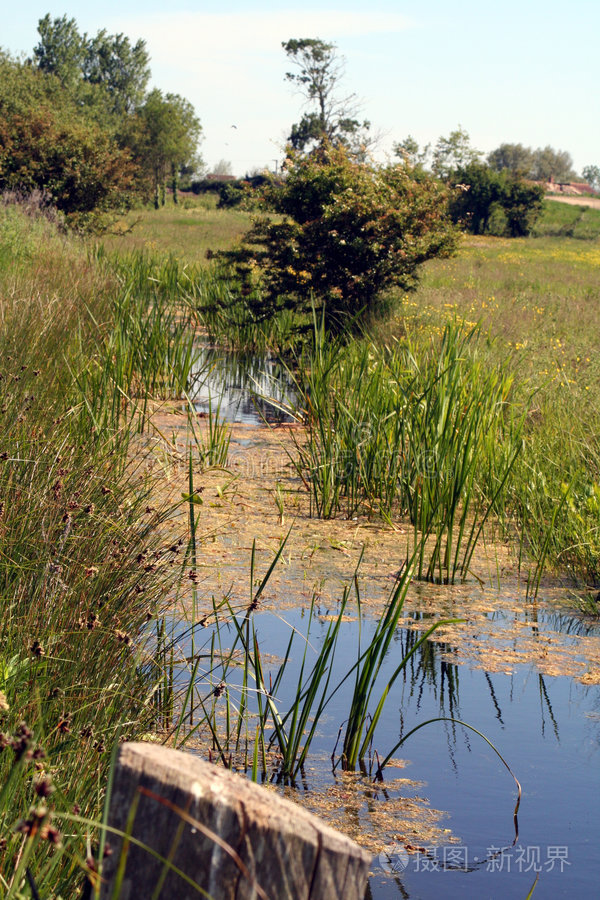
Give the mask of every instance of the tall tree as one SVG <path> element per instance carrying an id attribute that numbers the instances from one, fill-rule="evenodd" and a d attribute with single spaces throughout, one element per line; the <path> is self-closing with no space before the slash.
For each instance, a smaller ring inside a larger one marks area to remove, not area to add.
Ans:
<path id="1" fill-rule="evenodd" d="M 66 15 L 52 20 L 49 13 L 38 24 L 39 42 L 33 50 L 34 59 L 39 69 L 47 73 L 55 75 L 65 87 L 73 88 L 82 79 L 84 62 L 86 50 L 86 35 L 80 35 L 75 18 L 68 19 Z"/>
<path id="2" fill-rule="evenodd" d="M 83 78 L 90 84 L 100 85 L 109 96 L 113 112 L 117 114 L 126 114 L 132 112 L 141 105 L 150 76 L 149 59 L 144 40 L 138 40 L 133 46 L 128 37 L 122 34 L 110 35 L 104 30 L 100 30 L 96 36 L 86 43 L 83 67 Z"/>
<path id="3" fill-rule="evenodd" d="M 368 121 L 358 120 L 358 102 L 355 94 L 340 96 L 338 92 L 344 73 L 344 61 L 338 54 L 335 44 L 312 38 L 283 41 L 282 46 L 295 70 L 286 73 L 286 79 L 295 86 L 304 97 L 309 108 L 300 121 L 292 126 L 289 140 L 295 150 L 304 151 L 315 145 L 326 143 L 343 145 L 359 153 L 362 144 L 367 142 L 367 132 L 370 126 Z"/>
<path id="4" fill-rule="evenodd" d="M 583 168 L 582 175 L 586 182 L 592 187 L 597 190 L 600 190 L 600 167 L 596 165 L 590 165 Z"/>
<path id="5" fill-rule="evenodd" d="M 77 94 L 79 101 L 89 106 L 104 105 L 109 113 L 118 117 L 132 112 L 142 103 L 150 76 L 149 59 L 144 40 L 138 40 L 133 46 L 128 37 L 122 34 L 110 35 L 103 29 L 93 38 L 79 32 L 75 19 L 64 16 L 52 20 L 48 14 L 38 22 L 39 43 L 33 50 L 34 60 L 42 71 L 56 75 L 64 87 Z"/>
<path id="6" fill-rule="evenodd" d="M 483 154 L 472 146 L 467 132 L 460 125 L 446 137 L 440 137 L 433 150 L 432 167 L 434 174 L 443 180 L 447 180 L 453 171 L 459 168 L 467 166 L 479 160 Z"/>
<path id="7" fill-rule="evenodd" d="M 201 132 L 201 125 L 190 102 L 179 95 L 168 93 L 164 96 L 159 89 L 154 89 L 148 95 L 136 118 L 133 122 L 126 140 L 132 148 L 141 166 L 145 168 L 151 179 L 155 208 L 164 205 L 167 179 L 171 176 L 174 203 L 177 203 L 177 182 L 180 169 L 192 161 L 197 165 L 197 148 Z"/>
<path id="8" fill-rule="evenodd" d="M 531 176 L 534 180 L 543 181 L 567 182 L 572 180 L 576 176 L 573 167 L 573 161 L 568 151 L 556 150 L 549 145 L 543 148 L 539 148 L 534 151 L 534 160 L 531 172 Z"/>
<path id="9" fill-rule="evenodd" d="M 532 171 L 534 163 L 534 152 L 530 147 L 525 147 L 519 143 L 502 143 L 499 147 L 494 150 L 488 155 L 487 160 L 490 167 L 496 171 L 508 170 L 514 174 L 525 177 L 529 176 Z"/>
<path id="10" fill-rule="evenodd" d="M 222 158 L 212 167 L 210 174 L 214 175 L 225 176 L 230 176 L 233 174 L 232 163 L 226 159 Z"/>
<path id="11" fill-rule="evenodd" d="M 408 136 L 393 146 L 393 151 L 395 156 L 405 163 L 414 168 L 418 167 L 424 168 L 427 162 L 430 151 L 430 145 L 428 144 L 421 148 L 417 140 L 411 135 Z"/>
<path id="12" fill-rule="evenodd" d="M 549 145 L 543 148 L 532 149 L 519 144 L 503 143 L 488 155 L 488 164 L 497 171 L 507 170 L 517 175 L 538 181 L 569 181 L 576 177 L 573 167 L 573 160 L 568 152 L 555 149 Z"/>

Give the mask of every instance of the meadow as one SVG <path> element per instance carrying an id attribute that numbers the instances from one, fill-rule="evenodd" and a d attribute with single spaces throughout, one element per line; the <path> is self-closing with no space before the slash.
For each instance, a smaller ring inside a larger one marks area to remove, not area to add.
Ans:
<path id="1" fill-rule="evenodd" d="M 157 210 L 144 207 L 132 210 L 113 225 L 109 234 L 103 236 L 102 241 L 107 250 L 119 252 L 137 250 L 174 255 L 181 262 L 196 265 L 208 265 L 207 251 L 227 250 L 249 229 L 253 215 L 246 211 L 237 209 L 223 210 L 217 208 L 217 196 L 211 193 L 198 196 L 190 194 L 180 195 L 177 206 L 171 203 Z"/>
<path id="2" fill-rule="evenodd" d="M 269 690 L 252 617 L 283 548 L 263 578 L 255 577 L 253 552 L 247 608 L 240 611 L 217 597 L 210 616 L 236 629 L 232 647 L 221 647 L 218 626 L 210 649 L 207 681 L 217 672 L 225 684 L 242 651 L 242 683 L 227 701 L 225 723 L 216 718 L 217 691 L 198 698 L 193 689 L 201 661 L 196 642 L 196 573 L 201 551 L 199 474 L 212 466 L 227 467 L 228 432 L 211 416 L 201 430 L 188 398 L 193 378 L 196 335 L 203 330 L 213 342 L 255 347 L 260 335 L 240 328 L 230 316 L 206 313 L 207 302 L 235 293 L 206 259 L 206 251 L 231 247 L 248 225 L 249 213 L 215 209 L 211 201 L 191 199 L 180 208 L 133 212 L 99 245 L 66 238 L 44 216 L 8 205 L 0 209 L 1 373 L 0 519 L 4 610 L 0 657 L 0 842 L 0 897 L 29 897 L 27 882 L 48 897 L 73 897 L 87 875 L 96 888 L 106 837 L 100 829 L 113 748 L 119 740 L 155 737 L 183 746 L 200 721 L 209 726 L 216 754 L 224 763 L 243 749 L 253 778 L 272 770 L 272 747 L 278 749 L 279 778 L 295 779 L 332 691 L 327 673 L 352 588 L 348 589 L 315 661 L 303 663 L 294 700 L 288 711 L 277 708 Z M 375 681 L 400 617 L 411 576 L 447 583 L 466 577 L 475 545 L 485 532 L 508 540 L 535 593 L 545 568 L 570 581 L 583 608 L 593 613 L 600 574 L 600 366 L 592 351 L 600 298 L 600 215 L 572 213 L 565 234 L 566 212 L 549 202 L 536 237 L 519 240 L 465 237 L 455 258 L 427 263 L 417 292 L 394 298 L 392 315 L 351 342 L 329 343 L 317 323 L 301 343 L 292 343 L 292 322 L 279 323 L 261 335 L 262 345 L 283 355 L 299 392 L 294 414 L 304 427 L 292 457 L 315 517 L 363 516 L 411 523 L 412 555 L 369 646 L 360 651 L 348 674 L 356 684 L 341 753 L 345 769 L 361 767 L 386 698 Z M 177 684 L 177 645 L 167 626 L 176 598 L 190 590 L 188 679 Z M 176 454 L 186 476 L 185 488 L 168 497 L 154 447 Z M 188 436 L 182 449 L 164 432 L 156 413 L 168 408 L 183 416 Z M 434 624 L 398 663 L 397 678 L 438 625 Z M 265 698 L 248 726 L 248 698 L 258 686 Z"/>

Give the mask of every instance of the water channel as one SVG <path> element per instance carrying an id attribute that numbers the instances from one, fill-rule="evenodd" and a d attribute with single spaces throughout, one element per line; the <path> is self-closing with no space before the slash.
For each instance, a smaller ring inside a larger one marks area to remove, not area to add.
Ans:
<path id="1" fill-rule="evenodd" d="M 525 898 L 538 875 L 534 898 L 590 898 L 598 896 L 600 857 L 598 796 L 600 785 L 600 688 L 594 675 L 600 650 L 600 624 L 561 610 L 561 590 L 553 589 L 535 603 L 524 598 L 524 586 L 514 575 L 483 586 L 476 582 L 453 589 L 414 584 L 378 682 L 381 688 L 428 620 L 434 590 L 445 592 L 435 611 L 466 616 L 459 630 L 422 646 L 393 687 L 372 745 L 382 757 L 415 725 L 438 716 L 459 719 L 481 731 L 503 755 L 524 788 L 516 832 L 513 820 L 516 784 L 491 748 L 475 733 L 453 722 L 436 722 L 416 732 L 396 754 L 403 762 L 385 770 L 383 783 L 333 771 L 331 757 L 338 733 L 348 714 L 349 688 L 337 692 L 320 723 L 305 772 L 295 788 L 296 799 L 353 835 L 370 834 L 377 848 L 367 895 L 378 900 L 449 898 Z M 217 409 L 226 421 L 252 427 L 272 418 L 271 405 L 252 396 L 259 392 L 284 408 L 290 396 L 284 368 L 274 360 L 258 362 L 248 373 L 237 363 L 223 364 L 224 354 L 211 352 L 204 386 L 194 399 L 199 413 Z M 272 672 L 277 670 L 276 654 L 284 652 L 292 628 L 305 636 L 312 593 L 307 587 L 306 567 L 289 557 L 282 580 L 274 579 L 270 604 L 254 616 L 260 643 L 273 655 Z M 337 607 L 341 584 L 352 577 L 352 564 L 342 555 L 329 552 L 311 571 L 311 578 L 336 584 L 318 603 L 310 632 L 310 644 L 318 646 Z M 359 620 L 350 614 L 342 626 L 332 683 L 336 684 L 356 659 Z M 366 571 L 363 592 L 374 598 L 362 622 L 362 646 L 374 629 L 380 600 L 390 589 L 389 580 Z M 223 560 L 231 573 L 248 567 L 248 547 L 238 548 L 233 531 L 222 539 Z M 277 694 L 283 710 L 294 694 L 296 672 L 291 666 Z M 256 429 L 235 434 L 240 454 L 255 440 Z"/>

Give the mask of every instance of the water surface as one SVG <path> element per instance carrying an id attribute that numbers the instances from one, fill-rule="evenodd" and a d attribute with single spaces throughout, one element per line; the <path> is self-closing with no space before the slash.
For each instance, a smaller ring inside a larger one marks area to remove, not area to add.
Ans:
<path id="1" fill-rule="evenodd" d="M 436 717 L 460 718 L 485 734 L 507 761 L 524 788 L 516 836 L 513 818 L 517 787 L 495 752 L 476 734 L 456 723 L 437 722 L 417 731 L 397 753 L 407 766 L 386 769 L 383 784 L 368 778 L 350 780 L 332 767 L 331 754 L 348 714 L 350 681 L 327 707 L 298 785 L 284 789 L 339 827 L 387 850 L 374 859 L 369 895 L 377 900 L 452 898 L 525 898 L 539 873 L 534 898 L 596 898 L 600 860 L 598 799 L 600 784 L 600 686 L 578 681 L 587 659 L 598 659 L 599 626 L 545 602 L 543 591 L 537 603 L 524 601 L 524 585 L 501 579 L 502 588 L 472 584 L 454 589 L 415 584 L 408 593 L 404 620 L 395 635 L 379 679 L 379 691 L 433 616 L 456 614 L 466 619 L 462 625 L 419 650 L 391 691 L 371 749 L 371 760 L 380 759 L 417 724 Z M 314 580 L 324 588 L 310 632 L 311 645 L 317 648 L 337 607 L 341 582 L 351 579 L 353 568 L 346 543 L 332 543 L 328 555 L 314 551 L 322 536 L 316 535 L 315 544 L 276 570 L 263 597 L 272 610 L 254 614 L 267 676 L 277 672 L 276 656 L 284 654 L 292 627 L 305 636 Z M 210 375 L 193 399 L 200 413 L 220 404 L 219 415 L 228 421 L 254 425 L 273 416 L 273 405 L 261 398 L 274 397 L 276 406 L 286 408 L 293 390 L 284 368 L 276 359 L 251 366 L 208 348 L 202 362 Z M 240 609 L 248 599 L 237 587 L 248 573 L 248 546 L 238 547 L 241 522 L 237 519 L 231 532 L 218 538 L 223 550 L 220 583 L 225 591 L 231 583 L 233 605 Z M 382 598 L 389 593 L 392 563 L 381 550 L 382 564 L 363 583 L 367 612 L 362 623 L 363 647 L 374 628 Z M 340 680 L 357 658 L 358 620 L 343 622 L 332 684 Z M 291 704 L 304 644 L 298 639 L 276 700 L 283 711 Z M 406 809 L 419 807 L 422 821 L 412 829 Z M 226 625 L 221 636 L 226 645 L 233 643 L 236 631 Z M 208 648 L 210 633 L 201 629 L 202 644 Z M 189 635 L 181 639 L 186 653 L 190 651 Z M 228 674 L 230 685 L 241 676 Z"/>

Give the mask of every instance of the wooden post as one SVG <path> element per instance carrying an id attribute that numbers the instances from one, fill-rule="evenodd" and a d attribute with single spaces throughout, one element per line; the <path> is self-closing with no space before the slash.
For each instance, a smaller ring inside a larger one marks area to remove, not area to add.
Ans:
<path id="1" fill-rule="evenodd" d="M 103 864 L 102 900 L 194 900 L 207 894 L 215 900 L 339 900 L 364 900 L 371 857 L 364 849 L 320 821 L 317 817 L 271 790 L 191 755 L 153 744 L 127 743 L 121 746 L 113 782 L 108 825 L 131 835 L 131 840 L 107 833 L 110 852 Z M 164 864 L 168 859 L 183 875 Z"/>

